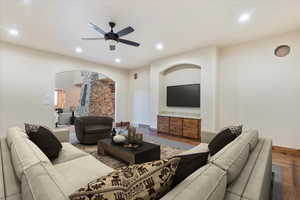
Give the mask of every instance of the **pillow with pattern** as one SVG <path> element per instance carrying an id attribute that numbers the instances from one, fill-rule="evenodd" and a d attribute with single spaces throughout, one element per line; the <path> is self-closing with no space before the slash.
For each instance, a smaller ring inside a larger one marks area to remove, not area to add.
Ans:
<path id="1" fill-rule="evenodd" d="M 242 133 L 243 125 L 239 125 L 237 126 L 229 126 L 224 128 L 219 132 L 222 132 L 224 130 L 229 129 L 231 132 L 233 134 L 237 136 L 238 136 Z"/>
<path id="2" fill-rule="evenodd" d="M 28 135 L 29 134 L 33 132 L 37 133 L 40 127 L 40 125 L 32 124 L 25 123 L 24 126 L 25 124 L 25 131 Z"/>
<path id="3" fill-rule="evenodd" d="M 179 163 L 180 158 L 171 158 L 162 160 L 133 165 L 127 167 L 123 167 L 93 181 L 89 183 L 85 186 L 81 188 L 74 193 L 69 196 L 71 200 L 141 200 L 151 200 L 158 199 L 170 190 L 175 172 Z"/>

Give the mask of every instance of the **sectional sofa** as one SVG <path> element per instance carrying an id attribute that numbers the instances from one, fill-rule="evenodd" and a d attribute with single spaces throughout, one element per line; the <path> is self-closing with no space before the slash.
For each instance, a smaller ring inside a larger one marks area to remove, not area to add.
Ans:
<path id="1" fill-rule="evenodd" d="M 19 128 L 10 128 L 7 132 L 7 136 L 0 141 L 1 152 L 0 157 L 1 161 L 0 194 L 0 200 L 67 200 L 69 195 L 82 186 L 96 178 L 107 174 L 113 170 L 90 155 L 76 148 L 68 143 L 62 143 L 63 148 L 59 156 L 56 160 L 50 161 L 42 152 L 38 147 L 29 140 L 23 130 Z M 240 136 L 211 158 L 208 164 L 196 171 L 163 197 L 162 200 L 179 200 L 183 199 L 200 200 L 236 200 L 240 199 L 247 200 L 265 200 L 269 198 L 271 179 L 271 141 L 267 139 L 259 138 L 257 131 L 248 131 Z M 207 144 L 203 143 L 184 153 L 190 153 L 203 151 L 207 151 Z M 214 135 L 203 135 L 203 139 L 209 141 Z"/>

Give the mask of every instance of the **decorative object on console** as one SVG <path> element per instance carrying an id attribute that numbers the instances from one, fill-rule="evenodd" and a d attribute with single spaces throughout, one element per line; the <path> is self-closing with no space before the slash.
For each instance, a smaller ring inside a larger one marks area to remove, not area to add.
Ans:
<path id="1" fill-rule="evenodd" d="M 71 106 L 70 109 L 72 113 L 72 116 L 70 118 L 70 124 L 73 125 L 74 125 L 75 121 L 75 113 L 74 113 L 76 109 L 76 106 Z"/>
<path id="2" fill-rule="evenodd" d="M 111 134 L 111 138 L 113 143 L 114 142 L 113 137 L 114 139 L 114 135 L 115 137 L 117 133 L 115 128 L 113 128 Z"/>
<path id="3" fill-rule="evenodd" d="M 176 157 L 180 158 L 180 161 L 176 171 L 172 185 L 172 189 L 187 177 L 197 170 L 203 166 L 207 164 L 207 163 L 209 152 L 204 152 L 202 153 L 198 153 L 182 155 L 176 156 Z"/>
<path id="4" fill-rule="evenodd" d="M 26 123 L 25 126 L 26 133 L 28 134 L 30 140 L 37 145 L 50 160 L 57 158 L 62 148 L 62 146 L 60 142 L 55 136 L 53 132 L 48 128 L 43 126 L 31 124 Z"/>
<path id="5" fill-rule="evenodd" d="M 131 144 L 138 144 L 138 145 L 142 144 L 143 140 L 143 134 L 141 133 L 136 133 L 136 127 L 135 127 L 132 126 L 128 128 L 128 143 Z"/>
<path id="6" fill-rule="evenodd" d="M 117 135 L 113 137 L 113 139 L 114 143 L 119 144 L 124 143 L 126 141 L 126 137 L 122 135 Z"/>
<path id="7" fill-rule="evenodd" d="M 222 129 L 212 140 L 209 144 L 208 146 L 211 157 L 212 156 L 215 154 L 228 144 L 234 140 L 237 136 L 237 135 L 232 133 L 232 131 L 228 128 L 224 129 Z"/>
<path id="8" fill-rule="evenodd" d="M 169 191 L 178 165 L 181 158 L 172 158 L 170 159 L 156 161 L 135 165 L 128 166 L 112 172 L 106 176 L 101 177 L 89 183 L 85 186 L 81 188 L 74 193 L 70 195 L 70 200 L 95 199 L 106 199 L 113 200 L 126 199 L 130 200 L 135 199 L 158 199 Z"/>

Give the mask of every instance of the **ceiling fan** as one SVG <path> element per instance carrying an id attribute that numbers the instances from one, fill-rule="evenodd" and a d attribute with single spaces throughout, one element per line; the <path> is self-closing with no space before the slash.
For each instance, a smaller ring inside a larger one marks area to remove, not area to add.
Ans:
<path id="1" fill-rule="evenodd" d="M 106 32 L 102 29 L 96 25 L 92 23 L 89 23 L 90 26 L 96 31 L 104 36 L 105 37 L 87 38 L 82 38 L 82 40 L 103 40 L 103 39 L 108 42 L 109 46 L 109 49 L 112 51 L 116 49 L 116 46 L 119 42 L 124 44 L 133 46 L 137 47 L 140 45 L 139 43 L 128 40 L 122 39 L 120 37 L 127 35 L 130 33 L 131 33 L 135 30 L 130 26 L 128 26 L 128 27 L 121 30 L 116 33 L 113 30 L 116 24 L 113 22 L 109 22 L 109 25 L 111 28 L 110 32 Z"/>

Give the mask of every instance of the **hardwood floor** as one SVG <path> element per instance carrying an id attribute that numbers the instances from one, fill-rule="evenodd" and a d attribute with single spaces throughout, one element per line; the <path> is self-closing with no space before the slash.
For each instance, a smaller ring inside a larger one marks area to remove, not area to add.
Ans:
<path id="1" fill-rule="evenodd" d="M 283 195 L 283 200 L 300 200 L 300 156 L 292 153 L 285 153 L 280 150 L 276 149 L 272 149 L 272 163 L 277 165 L 281 167 L 282 171 Z M 149 131 L 148 134 L 153 135 L 172 140 L 189 144 L 193 145 L 197 145 L 201 142 L 195 140 L 184 138 L 163 134 L 159 134 L 158 135 L 156 131 Z"/>
<path id="2" fill-rule="evenodd" d="M 299 200 L 300 198 L 300 157 L 292 154 L 282 153 L 284 152 L 278 152 L 274 149 L 272 152 L 272 162 L 282 168 L 283 188 L 283 196 L 284 196 L 283 200 Z"/>

